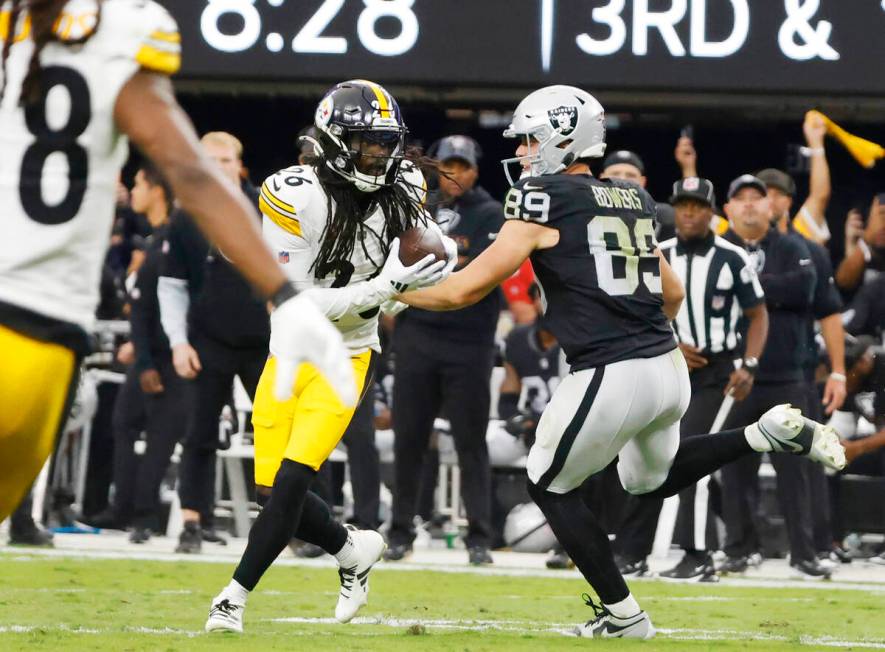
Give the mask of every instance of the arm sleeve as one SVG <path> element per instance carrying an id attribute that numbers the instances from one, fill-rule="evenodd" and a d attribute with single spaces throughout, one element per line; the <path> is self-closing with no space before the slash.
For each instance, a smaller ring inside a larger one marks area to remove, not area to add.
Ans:
<path id="1" fill-rule="evenodd" d="M 817 277 L 807 246 L 795 239 L 783 238 L 781 247 L 776 251 L 769 251 L 769 255 L 777 255 L 782 257 L 774 273 L 764 273 L 760 275 L 760 282 L 764 291 L 768 305 L 773 308 L 780 308 L 796 310 L 803 310 L 811 307 Z"/>
<path id="2" fill-rule="evenodd" d="M 152 308 L 151 294 L 152 290 L 149 276 L 151 271 L 146 263 L 139 272 L 130 296 L 131 310 L 130 314 L 131 338 L 135 351 L 135 369 L 140 372 L 155 367 L 151 354 L 151 328 Z"/>
<path id="3" fill-rule="evenodd" d="M 158 283 L 157 292 L 160 311 L 161 324 L 168 339 L 171 347 L 188 343 L 187 317 L 190 304 L 187 282 L 178 278 L 160 276 Z"/>

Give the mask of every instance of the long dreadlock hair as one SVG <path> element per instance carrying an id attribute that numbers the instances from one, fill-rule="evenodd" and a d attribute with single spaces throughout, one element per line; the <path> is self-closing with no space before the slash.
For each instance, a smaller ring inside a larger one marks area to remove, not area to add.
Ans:
<path id="1" fill-rule="evenodd" d="M 330 169 L 324 155 L 305 156 L 305 163 L 313 167 L 326 192 L 328 219 L 322 235 L 320 250 L 311 268 L 317 279 L 345 273 L 358 243 L 366 257 L 371 260 L 366 243 L 369 237 L 377 240 L 384 255 L 380 261 L 373 261 L 376 267 L 375 273 L 380 272 L 389 251 L 389 243 L 404 231 L 418 225 L 425 225 L 430 218 L 421 199 L 425 189 L 412 184 L 399 173 L 395 183 L 383 187 L 372 193 L 361 192 L 349 181 L 343 178 Z M 421 154 L 419 149 L 410 146 L 406 151 L 400 170 L 405 166 L 415 166 L 423 172 L 437 168 L 437 162 Z M 366 225 L 367 219 L 377 207 L 384 215 L 384 227 L 380 233 Z"/>
<path id="2" fill-rule="evenodd" d="M 16 39 L 16 26 L 21 15 L 27 12 L 31 25 L 30 37 L 35 46 L 23 84 L 20 100 L 20 104 L 27 105 L 37 101 L 40 96 L 40 56 L 47 43 L 62 40 L 56 30 L 56 24 L 69 0 L 1 0 L 0 9 L 9 10 L 8 28 L 2 47 L 2 65 L 3 79 L 0 88 L 0 102 L 6 91 L 8 74 L 6 68 L 11 49 Z M 95 26 L 88 33 L 77 39 L 64 39 L 65 45 L 74 45 L 83 44 L 97 32 L 101 18 L 102 0 L 97 0 L 97 14 Z"/>

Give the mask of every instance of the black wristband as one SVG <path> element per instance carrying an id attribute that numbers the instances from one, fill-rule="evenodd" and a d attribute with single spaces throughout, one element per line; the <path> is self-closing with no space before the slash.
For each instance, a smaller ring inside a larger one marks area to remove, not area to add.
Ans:
<path id="1" fill-rule="evenodd" d="M 291 282 L 286 282 L 270 297 L 270 301 L 275 309 L 284 302 L 298 294 L 297 290 Z"/>
<path id="2" fill-rule="evenodd" d="M 498 411 L 498 415 L 499 419 L 506 420 L 518 413 L 519 394 L 515 393 L 504 393 L 499 396 Z"/>

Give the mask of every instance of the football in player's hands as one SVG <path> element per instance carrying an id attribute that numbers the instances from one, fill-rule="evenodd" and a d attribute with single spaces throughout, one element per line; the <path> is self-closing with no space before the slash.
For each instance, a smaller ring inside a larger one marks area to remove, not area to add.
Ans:
<path id="1" fill-rule="evenodd" d="M 446 249 L 442 238 L 436 230 L 419 225 L 406 230 L 399 235 L 400 242 L 399 249 L 399 260 L 406 267 L 416 264 L 430 254 L 434 255 L 436 261 L 448 260 Z"/>

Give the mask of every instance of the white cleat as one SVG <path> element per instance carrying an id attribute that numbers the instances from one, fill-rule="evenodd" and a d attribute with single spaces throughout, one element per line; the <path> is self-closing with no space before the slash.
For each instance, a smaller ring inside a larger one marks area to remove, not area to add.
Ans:
<path id="1" fill-rule="evenodd" d="M 627 638 L 650 639 L 655 636 L 656 631 L 647 613 L 643 611 L 629 618 L 619 618 L 615 616 L 604 606 L 595 604 L 585 593 L 584 598 L 587 605 L 592 607 L 594 611 L 594 618 L 586 623 L 575 628 L 574 632 L 578 637 L 593 638 Z"/>
<path id="2" fill-rule="evenodd" d="M 335 619 L 344 624 L 351 621 L 362 607 L 366 604 L 369 590 L 368 576 L 371 569 L 381 558 L 386 546 L 384 539 L 379 533 L 371 530 L 358 530 L 349 525 L 350 537 L 355 547 L 359 561 L 355 566 L 348 568 L 339 568 L 339 574 L 341 589 L 335 611 Z"/>
<path id="3" fill-rule="evenodd" d="M 755 450 L 762 452 L 783 452 L 804 455 L 828 468 L 838 471 L 843 469 L 846 464 L 845 451 L 836 432 L 832 427 L 823 425 L 803 416 L 800 410 L 787 403 L 770 408 L 758 421 L 745 429 L 748 441 Z"/>
<path id="4" fill-rule="evenodd" d="M 243 618 L 245 605 L 233 603 L 222 593 L 213 600 L 205 627 L 206 632 L 224 631 L 228 632 L 243 633 Z"/>

